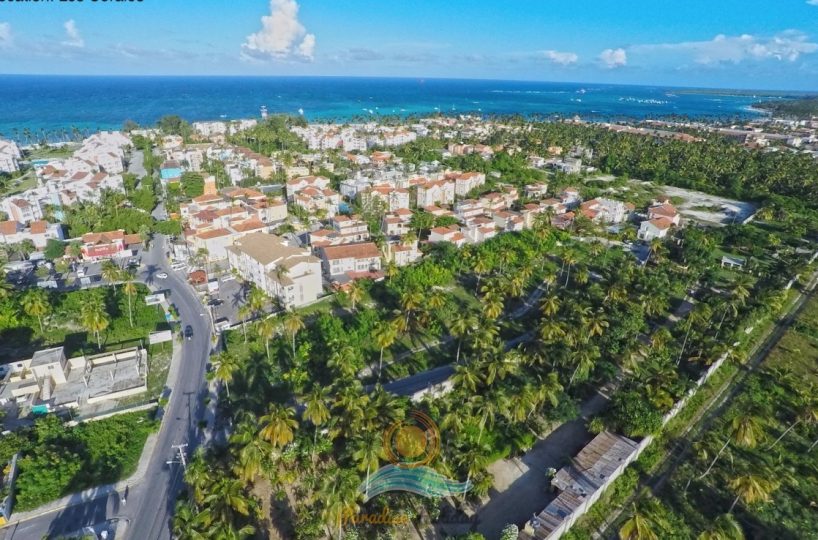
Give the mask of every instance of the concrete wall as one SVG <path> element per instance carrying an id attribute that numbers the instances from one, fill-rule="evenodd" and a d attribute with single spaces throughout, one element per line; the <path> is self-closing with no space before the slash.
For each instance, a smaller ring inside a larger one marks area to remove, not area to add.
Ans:
<path id="1" fill-rule="evenodd" d="M 548 536 L 548 540 L 554 540 L 558 539 L 569 530 L 578 519 L 583 516 L 624 471 L 628 465 L 634 462 L 655 438 L 651 435 L 640 441 L 637 447 L 623 462 L 601 487 L 586 497 L 585 501 L 563 520 L 562 524 L 558 527 Z M 723 364 L 727 360 L 728 353 L 726 352 L 717 360 L 708 369 L 698 380 L 695 386 L 664 415 L 662 423 L 663 427 L 678 415 L 678 414 L 696 393 Z"/>

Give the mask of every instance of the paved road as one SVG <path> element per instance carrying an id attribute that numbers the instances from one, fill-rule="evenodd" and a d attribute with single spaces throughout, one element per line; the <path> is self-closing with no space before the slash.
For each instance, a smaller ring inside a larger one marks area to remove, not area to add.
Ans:
<path id="1" fill-rule="evenodd" d="M 130 161 L 128 165 L 128 172 L 129 172 L 137 176 L 139 180 L 148 174 L 144 166 L 144 155 L 142 151 L 138 150 L 133 150 L 130 157 Z"/>
<path id="2" fill-rule="evenodd" d="M 202 441 L 202 430 L 198 428 L 198 419 L 205 417 L 206 411 L 202 398 L 207 389 L 204 379 L 205 369 L 211 346 L 209 316 L 190 287 L 168 267 L 164 255 L 164 237 L 157 236 L 150 250 L 144 253 L 140 278 L 148 283 L 170 291 L 169 299 L 177 308 L 182 325 L 192 325 L 193 338 L 183 343 L 180 365 L 170 368 L 177 370 L 175 387 L 169 390 L 169 401 L 154 452 L 150 459 L 147 472 L 139 484 L 131 486 L 124 506 L 121 501 L 122 493 L 99 497 L 51 514 L 41 516 L 5 530 L 5 540 L 20 539 L 38 539 L 72 532 L 87 526 L 93 526 L 113 518 L 123 518 L 131 520 L 125 537 L 136 540 L 170 539 L 170 519 L 176 497 L 183 483 L 181 465 L 165 463 L 175 457 L 171 445 L 189 443 L 188 454 Z M 167 272 L 169 278 L 159 281 L 155 275 L 161 271 Z"/>

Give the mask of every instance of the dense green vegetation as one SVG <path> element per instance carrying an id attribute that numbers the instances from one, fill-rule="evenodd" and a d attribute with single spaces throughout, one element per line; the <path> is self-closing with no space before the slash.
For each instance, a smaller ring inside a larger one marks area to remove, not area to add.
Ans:
<path id="1" fill-rule="evenodd" d="M 581 177 L 550 176 L 552 187 L 582 182 L 583 195 L 594 196 L 615 185 L 629 189 L 628 177 L 757 201 L 763 208 L 754 224 L 716 229 L 684 228 L 667 241 L 651 242 L 646 266 L 637 265 L 631 254 L 595 241 L 581 242 L 541 221 L 530 231 L 503 234 L 476 247 L 431 246 L 422 264 L 388 271 L 386 281 L 358 283 L 333 302 L 255 322 L 226 334 L 224 351 L 214 359 L 214 377 L 221 382 L 220 416 L 234 428 L 228 444 L 198 453 L 187 472 L 188 494 L 176 509 L 175 532 L 181 538 L 248 536 L 258 529 L 266 511 L 258 499 L 271 492 L 293 516 L 276 522 L 299 540 L 331 535 L 376 538 L 389 530 L 375 525 L 349 526 L 341 518 L 346 513 L 391 511 L 428 525 L 440 514 L 439 502 L 403 493 L 384 494 L 363 505 L 357 487 L 384 461 L 380 437 L 385 428 L 417 407 L 437 421 L 442 430 L 440 458 L 432 465 L 448 477 L 471 480 L 475 488 L 455 502 L 461 511 L 489 492 L 493 480 L 486 467 L 497 459 L 522 453 L 554 424 L 576 416 L 577 404 L 604 383 L 619 382 L 608 410 L 590 423 L 590 430 L 610 429 L 637 439 L 658 432 L 662 417 L 690 388 L 705 368 L 728 351 L 726 344 L 744 344 L 755 337 L 744 330 L 778 312 L 784 302 L 783 285 L 805 269 L 804 249 L 818 232 L 818 172 L 808 155 L 754 152 L 725 139 L 710 137 L 698 144 L 612 132 L 597 126 L 561 123 L 533 123 L 522 129 L 497 130 L 487 142 L 497 150 L 492 160 L 475 155 L 445 158 L 443 166 L 488 173 L 487 191 L 501 181 L 521 186 L 545 178 L 545 173 L 529 169 L 525 156 L 544 153 L 544 147 L 581 145 L 593 152 L 584 162 L 619 177 L 615 184 L 585 183 Z M 443 364 L 454 364 L 453 391 L 415 404 L 384 391 L 381 384 Z M 267 155 L 301 150 L 304 146 L 287 128 L 299 119 L 277 117 L 235 136 L 230 141 Z M 652 502 L 629 517 L 631 531 L 654 520 L 684 538 L 700 528 Z M 441 159 L 442 141 L 424 138 L 395 151 L 407 164 Z M 239 317 L 261 314 L 267 300 L 253 288 Z M 727 252 L 748 259 L 744 272 L 720 268 L 720 257 Z M 539 287 L 544 292 L 538 309 L 517 313 L 523 298 Z M 574 230 L 590 237 L 608 234 L 588 220 L 578 219 Z M 411 222 L 421 239 L 436 220 L 420 212 Z M 653 198 L 654 189 L 636 189 L 640 206 Z M 634 489 L 633 474 L 621 490 Z"/>
<path id="2" fill-rule="evenodd" d="M 158 428 L 158 422 L 153 419 L 154 411 L 125 414 L 68 428 L 58 417 L 51 415 L 36 420 L 33 427 L 20 430 L 0 438 L 0 462 L 5 463 L 16 453 L 20 453 L 19 473 L 15 486 L 15 511 L 26 511 L 66 495 L 92 487 L 114 482 L 127 477 L 135 471 L 147 436 Z"/>
<path id="3" fill-rule="evenodd" d="M 341 303 L 303 316 L 293 313 L 255 323 L 228 335 L 226 352 L 216 358 L 215 377 L 224 383 L 220 409 L 237 427 L 228 447 L 196 458 L 200 473 L 190 477 L 192 501 L 181 505 L 177 526 L 197 531 L 223 524 L 201 494 L 230 488 L 241 491 L 246 514 L 235 508 L 227 516 L 235 529 L 259 522 L 252 491 L 262 484 L 288 501 L 295 514 L 293 534 L 299 538 L 316 538 L 328 527 L 334 532 L 344 511 L 379 512 L 384 506 L 423 522 L 435 519 L 438 503 L 406 494 L 383 495 L 364 505 L 356 501 L 355 487 L 384 460 L 377 454 L 381 430 L 416 406 L 379 389 L 368 393 L 359 381 L 360 373 L 371 373 L 363 382 L 384 382 L 447 362 L 455 362 L 454 390 L 446 396 L 425 399 L 419 406 L 442 426 L 441 456 L 434 466 L 452 478 L 468 478 L 476 484 L 465 500 L 487 494 L 493 480 L 485 468 L 496 459 L 524 452 L 551 423 L 575 416 L 575 402 L 622 371 L 624 381 L 609 411 L 591 427 L 607 427 L 637 437 L 657 431 L 660 417 L 682 396 L 705 367 L 725 352 L 723 344 L 746 338 L 742 329 L 781 302 L 780 287 L 804 265 L 796 250 L 801 241 L 766 224 L 710 229 L 687 228 L 679 233 L 679 243 L 653 242 L 648 266 L 639 268 L 630 254 L 594 242 L 580 243 L 541 222 L 535 230 L 501 235 L 480 245 L 461 249 L 436 245 L 419 265 L 390 271 L 387 281 L 357 286 L 341 297 Z M 539 308 L 517 321 L 507 316 L 538 283 L 548 288 Z M 721 249 L 754 259 L 753 275 L 717 268 Z M 690 288 L 696 288 L 696 307 L 677 324 L 665 323 Z M 778 241 L 769 246 L 756 244 L 757 235 L 775 234 Z M 378 527 L 357 526 L 357 534 L 375 537 Z M 523 335 L 522 345 L 506 350 L 504 340 Z M 411 347 L 426 344 L 429 353 L 400 354 Z M 195 503 L 202 514 L 198 530 L 192 516 Z M 308 407 L 299 418 L 294 412 L 293 401 Z M 320 429 L 328 429 L 329 437 L 314 437 Z M 436 349 L 433 341 L 452 336 Z"/>
<path id="4" fill-rule="evenodd" d="M 818 96 L 812 96 L 796 99 L 792 99 L 769 101 L 761 102 L 753 105 L 757 108 L 767 110 L 777 117 L 787 117 L 805 119 L 818 115 Z"/>
<path id="5" fill-rule="evenodd" d="M 126 344 L 131 345 L 166 324 L 161 308 L 157 306 L 147 306 L 143 300 L 148 291 L 144 285 L 126 281 L 123 285 L 67 292 L 58 292 L 42 290 L 14 291 L 5 291 L 5 297 L 0 299 L 0 356 L 12 359 L 27 357 L 36 350 L 51 346 L 64 345 L 68 356 Z"/>
<path id="6" fill-rule="evenodd" d="M 295 152 L 307 151 L 303 141 L 290 130 L 290 126 L 303 126 L 307 122 L 301 117 L 278 115 L 272 115 L 253 128 L 241 131 L 230 137 L 230 142 L 237 145 L 247 147 L 254 151 L 267 156 L 280 151 Z"/>
<path id="7" fill-rule="evenodd" d="M 704 142 L 692 143 L 661 139 L 632 134 L 612 132 L 602 127 L 589 124 L 541 123 L 535 125 L 532 132 L 521 135 L 503 133 L 498 136 L 500 141 L 512 141 L 522 146 L 524 154 L 542 152 L 543 146 L 554 145 L 569 149 L 579 142 L 594 150 L 594 155 L 589 164 L 609 173 L 739 198 L 764 200 L 773 195 L 789 197 L 796 200 L 787 200 L 787 204 L 800 205 L 799 200 L 816 207 L 818 201 L 818 171 L 811 156 L 786 152 L 757 152 L 720 137 L 708 136 Z M 815 217 L 810 225 L 815 230 Z"/>
<path id="8" fill-rule="evenodd" d="M 730 538 L 773 538 L 788 539 L 815 538 L 818 524 L 813 507 L 818 494 L 818 472 L 815 454 L 818 443 L 818 404 L 814 392 L 818 377 L 815 367 L 818 356 L 818 327 L 815 322 L 818 311 L 818 300 L 812 298 L 794 325 L 777 344 L 761 370 L 748 376 L 724 413 L 695 440 L 691 454 L 673 473 L 661 490 L 643 497 L 625 522 L 632 521 L 634 514 L 640 514 L 650 528 L 662 537 L 673 538 L 705 537 L 706 533 L 732 522 L 738 532 Z M 668 523 L 685 524 L 682 528 L 668 527 Z"/>

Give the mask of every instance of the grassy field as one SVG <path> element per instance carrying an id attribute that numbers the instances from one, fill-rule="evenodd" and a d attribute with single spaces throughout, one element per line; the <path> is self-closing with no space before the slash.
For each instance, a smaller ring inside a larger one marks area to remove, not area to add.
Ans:
<path id="1" fill-rule="evenodd" d="M 33 171 L 28 171 L 17 179 L 9 180 L 7 186 L 0 193 L 3 196 L 10 196 L 27 190 L 37 186 L 37 182 L 36 177 Z"/>

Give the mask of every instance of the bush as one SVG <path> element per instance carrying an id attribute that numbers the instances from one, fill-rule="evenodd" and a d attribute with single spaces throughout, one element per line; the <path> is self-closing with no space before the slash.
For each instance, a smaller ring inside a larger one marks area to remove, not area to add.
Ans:
<path id="1" fill-rule="evenodd" d="M 121 415 L 68 428 L 55 416 L 51 415 L 37 420 L 34 427 L 3 438 L 0 444 L 0 458 L 8 458 L 18 451 L 22 456 L 19 462 L 19 474 L 16 485 L 16 510 L 29 510 L 73 492 L 83 490 L 97 485 L 115 482 L 130 475 L 135 470 L 147 436 L 159 426 L 153 419 L 154 411 L 143 411 Z"/>
<path id="2" fill-rule="evenodd" d="M 662 426 L 662 414 L 647 401 L 642 393 L 634 390 L 620 392 L 614 396 L 613 405 L 608 417 L 608 425 L 610 429 L 620 432 L 629 437 L 643 437 L 656 432 Z"/>

